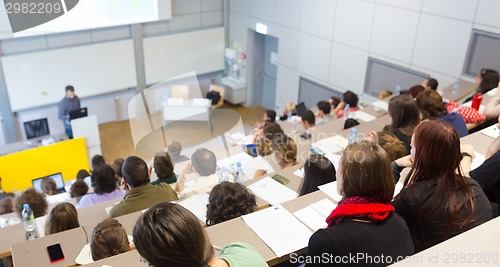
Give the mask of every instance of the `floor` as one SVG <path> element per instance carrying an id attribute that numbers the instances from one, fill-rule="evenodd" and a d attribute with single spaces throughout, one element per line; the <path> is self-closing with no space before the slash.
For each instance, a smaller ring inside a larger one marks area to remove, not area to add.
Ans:
<path id="1" fill-rule="evenodd" d="M 197 123 L 179 123 L 171 124 L 162 131 L 159 129 L 152 131 L 144 130 L 142 126 L 149 125 L 149 121 L 143 121 L 144 125 L 140 126 L 141 122 L 127 120 L 118 122 L 101 125 L 99 127 L 101 142 L 101 148 L 102 154 L 108 163 L 112 163 L 115 158 L 125 158 L 129 156 L 135 155 L 144 159 L 151 158 L 154 154 L 163 150 L 164 142 L 168 143 L 173 140 L 184 140 L 181 144 L 186 143 L 195 143 L 204 138 L 206 138 L 203 133 L 208 133 L 208 125 Z M 226 102 L 223 106 L 214 111 L 212 115 L 214 128 L 214 134 L 219 134 L 229 128 L 241 117 L 242 123 L 251 125 L 262 120 L 265 109 L 261 106 L 253 107 L 244 107 L 240 105 L 232 105 Z M 134 146 L 133 135 L 143 137 Z M 153 120 L 157 119 L 161 120 L 159 114 L 153 114 Z M 135 129 L 133 134 L 131 131 L 131 125 Z M 231 112 L 236 111 L 237 113 Z"/>

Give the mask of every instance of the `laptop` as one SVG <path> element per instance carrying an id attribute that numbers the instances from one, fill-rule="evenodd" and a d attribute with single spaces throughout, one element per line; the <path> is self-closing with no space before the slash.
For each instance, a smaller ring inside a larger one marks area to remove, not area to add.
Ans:
<path id="1" fill-rule="evenodd" d="M 69 116 L 70 120 L 77 119 L 82 117 L 86 117 L 88 116 L 88 112 L 87 107 L 86 107 L 78 109 L 74 110 L 73 110 L 69 112 Z"/>
<path id="2" fill-rule="evenodd" d="M 306 106 L 305 106 L 304 102 L 300 102 L 302 103 L 297 104 L 295 108 L 296 110 L 297 115 L 300 116 L 301 116 L 303 112 L 307 110 Z"/>
<path id="3" fill-rule="evenodd" d="M 32 180 L 33 188 L 40 193 L 43 193 L 41 185 L 43 179 L 48 178 L 50 178 L 54 180 L 56 184 L 58 194 L 59 193 L 66 192 L 65 188 L 64 187 L 64 183 L 63 178 L 61 173 L 57 173 L 55 174 L 54 174 L 35 179 Z"/>

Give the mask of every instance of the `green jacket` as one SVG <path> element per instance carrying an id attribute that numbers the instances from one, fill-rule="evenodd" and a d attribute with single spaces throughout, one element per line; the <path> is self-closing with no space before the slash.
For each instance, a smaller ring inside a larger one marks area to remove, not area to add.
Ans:
<path id="1" fill-rule="evenodd" d="M 162 179 L 158 178 L 159 179 L 151 183 L 152 185 L 156 185 L 161 183 L 165 183 L 170 184 L 175 183 L 177 180 L 177 176 L 174 172 L 170 177 Z"/>
<path id="2" fill-rule="evenodd" d="M 117 204 L 110 210 L 109 215 L 112 217 L 116 217 L 124 215 L 145 209 L 149 208 L 159 203 L 166 202 L 170 202 L 178 199 L 177 195 L 173 189 L 166 183 L 161 183 L 158 185 L 153 185 L 149 184 L 128 190 L 125 195 L 122 201 Z"/>

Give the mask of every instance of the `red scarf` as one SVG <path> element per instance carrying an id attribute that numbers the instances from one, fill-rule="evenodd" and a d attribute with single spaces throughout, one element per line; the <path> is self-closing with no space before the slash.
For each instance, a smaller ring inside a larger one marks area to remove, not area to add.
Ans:
<path id="1" fill-rule="evenodd" d="M 358 219 L 368 221 L 378 221 L 383 220 L 389 216 L 391 212 L 395 211 L 394 207 L 390 204 L 378 202 L 371 198 L 365 197 L 354 196 L 342 199 L 326 220 L 328 227 L 338 224 L 344 220 L 354 219 Z"/>

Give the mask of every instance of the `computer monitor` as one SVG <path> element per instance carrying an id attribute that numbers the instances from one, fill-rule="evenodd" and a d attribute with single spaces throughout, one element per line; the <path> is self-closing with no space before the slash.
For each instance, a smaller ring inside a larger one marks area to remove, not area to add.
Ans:
<path id="1" fill-rule="evenodd" d="M 48 125 L 47 118 L 43 118 L 43 119 L 34 120 L 32 121 L 24 122 L 24 126 L 27 139 L 30 139 L 42 136 L 50 135 L 50 133 Z"/>
<path id="2" fill-rule="evenodd" d="M 39 193 L 43 193 L 41 185 L 43 179 L 48 178 L 50 178 L 54 180 L 56 184 L 57 189 L 56 189 L 58 193 L 66 192 L 65 188 L 64 187 L 64 183 L 63 178 L 61 173 L 57 173 L 55 174 L 54 174 L 35 179 L 32 180 L 33 188 L 39 192 Z"/>
<path id="3" fill-rule="evenodd" d="M 307 110 L 307 109 L 304 102 L 300 102 L 302 103 L 297 104 L 295 108 L 296 108 L 296 112 L 298 116 L 301 116 L 303 112 Z"/>
<path id="4" fill-rule="evenodd" d="M 86 117 L 88 116 L 88 112 L 87 107 L 86 107 L 78 109 L 74 110 L 73 110 L 69 112 L 69 116 L 70 120 L 77 119 L 82 117 Z"/>

